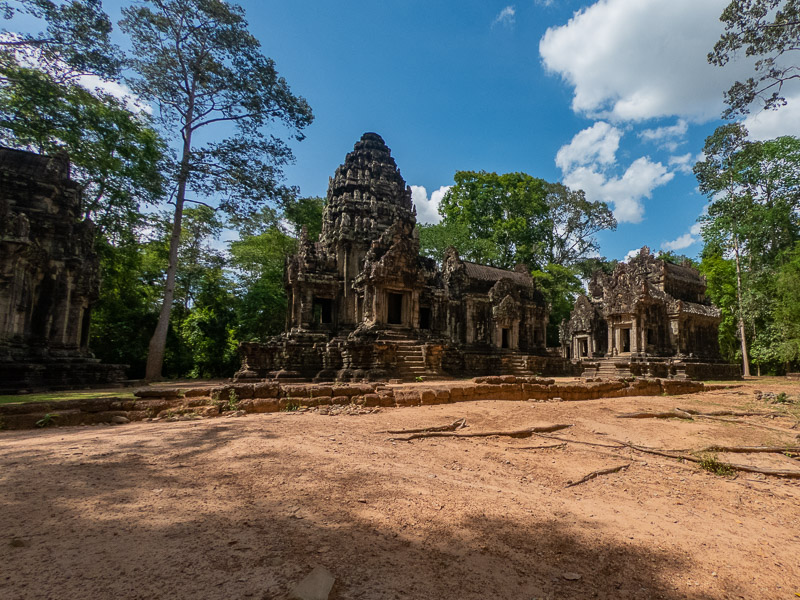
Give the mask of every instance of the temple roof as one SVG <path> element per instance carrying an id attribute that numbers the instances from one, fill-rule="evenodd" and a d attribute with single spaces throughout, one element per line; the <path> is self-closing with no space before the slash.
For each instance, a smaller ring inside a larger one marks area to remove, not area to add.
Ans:
<path id="1" fill-rule="evenodd" d="M 466 261 L 462 261 L 465 267 L 466 274 L 472 279 L 493 282 L 505 278 L 509 278 L 515 283 L 528 286 L 532 284 L 532 278 L 530 274 L 526 272 L 513 271 Z"/>

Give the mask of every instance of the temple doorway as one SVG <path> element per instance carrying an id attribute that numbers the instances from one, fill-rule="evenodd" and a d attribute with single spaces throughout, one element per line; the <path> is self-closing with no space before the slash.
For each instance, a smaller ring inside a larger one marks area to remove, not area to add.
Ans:
<path id="1" fill-rule="evenodd" d="M 626 353 L 631 352 L 631 345 L 630 328 L 621 328 L 620 331 L 620 340 L 621 352 Z"/>
<path id="2" fill-rule="evenodd" d="M 387 322 L 390 324 L 394 324 L 398 325 L 402 324 L 403 304 L 403 294 L 387 292 Z"/>

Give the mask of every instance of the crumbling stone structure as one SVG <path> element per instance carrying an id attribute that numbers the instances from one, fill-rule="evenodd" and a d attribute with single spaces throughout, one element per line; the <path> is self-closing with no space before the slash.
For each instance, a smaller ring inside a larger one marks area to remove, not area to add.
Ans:
<path id="1" fill-rule="evenodd" d="M 14 393 L 21 390 L 45 387 L 69 387 L 118 381 L 124 378 L 124 365 L 104 365 L 90 355 L 88 344 L 91 307 L 99 295 L 98 260 L 93 250 L 94 226 L 91 221 L 81 218 L 81 197 L 79 185 L 70 179 L 70 165 L 67 156 L 44 156 L 24 151 L 0 148 L 0 393 Z"/>
<path id="2" fill-rule="evenodd" d="M 512 271 L 462 261 L 454 247 L 448 250 L 441 269 L 433 259 L 421 256 L 411 192 L 381 136 L 366 132 L 330 180 L 320 239 L 312 242 L 303 231 L 298 253 L 287 260 L 285 279 L 288 301 L 286 333 L 266 344 L 242 343 L 243 365 L 236 378 L 262 378 L 272 374 L 291 379 L 344 380 L 410 378 L 422 376 L 546 372 L 570 369 L 568 361 L 548 355 L 544 342 L 549 310 L 527 267 L 519 265 Z"/>
<path id="3" fill-rule="evenodd" d="M 738 365 L 730 365 L 721 360 L 718 343 L 720 312 L 705 296 L 706 282 L 697 270 L 686 264 L 679 265 L 655 258 L 646 246 L 628 263 L 619 263 L 610 276 L 599 271 L 593 275 L 588 287 L 589 295 L 579 295 L 570 319 L 561 324 L 562 355 L 582 366 L 584 376 L 592 377 L 600 375 L 640 375 L 694 379 L 737 378 L 741 376 Z"/>

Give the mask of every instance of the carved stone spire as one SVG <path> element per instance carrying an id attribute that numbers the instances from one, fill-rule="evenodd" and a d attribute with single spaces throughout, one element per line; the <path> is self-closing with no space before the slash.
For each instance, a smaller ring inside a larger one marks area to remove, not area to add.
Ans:
<path id="1" fill-rule="evenodd" d="M 398 220 L 412 231 L 416 221 L 411 198 L 411 190 L 406 185 L 388 147 L 377 133 L 365 133 L 346 157 L 344 163 L 338 167 L 329 185 L 320 241 L 330 250 L 344 241 L 366 252 L 373 240 L 377 239 Z"/>

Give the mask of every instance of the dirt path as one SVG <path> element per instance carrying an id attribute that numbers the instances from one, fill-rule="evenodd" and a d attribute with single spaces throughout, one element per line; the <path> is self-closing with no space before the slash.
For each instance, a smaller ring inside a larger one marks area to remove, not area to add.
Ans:
<path id="1" fill-rule="evenodd" d="M 331 599 L 352 599 L 715 598 L 790 599 L 800 590 L 800 482 L 747 474 L 724 478 L 669 458 L 575 444 L 540 451 L 520 448 L 557 443 L 541 438 L 426 439 L 394 443 L 378 431 L 441 425 L 466 417 L 469 432 L 518 429 L 538 424 L 573 423 L 574 427 L 552 435 L 600 443 L 613 439 L 666 448 L 698 448 L 714 444 L 761 445 L 797 443 L 793 418 L 748 417 L 740 421 L 768 425 L 786 432 L 714 421 L 616 419 L 615 414 L 638 410 L 775 408 L 753 399 L 753 388 L 770 391 L 770 385 L 749 383 L 741 389 L 681 397 L 632 398 L 561 403 L 485 402 L 393 409 L 357 416 L 286 413 L 173 423 L 138 423 L 117 427 L 83 427 L 0 433 L 0 599 L 23 599 L 282 598 L 316 563 L 326 567 L 338 578 Z M 735 462 L 800 470 L 800 461 L 781 455 L 736 455 Z M 568 488 L 564 486 L 593 471 L 628 464 L 629 468 Z M 800 389 L 783 386 L 774 390 L 800 396 Z"/>

